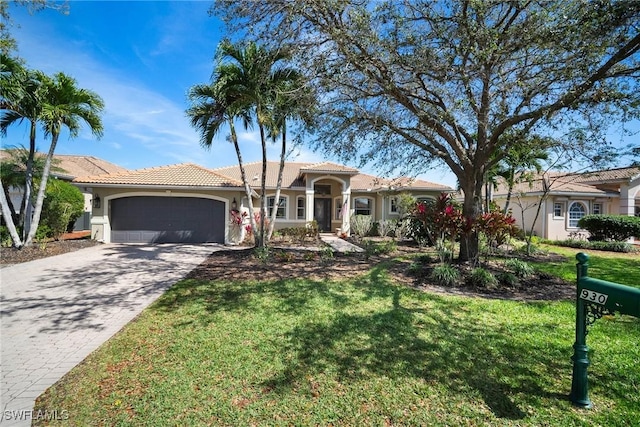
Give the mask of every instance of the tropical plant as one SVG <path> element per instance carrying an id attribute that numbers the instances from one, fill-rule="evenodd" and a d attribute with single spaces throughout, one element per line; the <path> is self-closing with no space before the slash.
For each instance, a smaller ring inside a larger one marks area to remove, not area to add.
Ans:
<path id="1" fill-rule="evenodd" d="M 67 128 L 71 137 L 77 137 L 82 122 L 88 125 L 92 133 L 98 137 L 102 136 L 103 128 L 99 114 L 105 106 L 100 96 L 90 90 L 78 88 L 76 80 L 63 73 L 56 73 L 51 80 L 47 80 L 42 101 L 42 110 L 39 119 L 43 124 L 45 136 L 51 136 L 51 143 L 46 158 L 29 232 L 24 245 L 29 245 L 34 237 L 40 220 L 46 188 L 53 157 L 60 133 L 63 127 Z"/>
<path id="2" fill-rule="evenodd" d="M 454 266 L 450 264 L 441 264 L 433 268 L 430 277 L 436 284 L 447 287 L 454 287 L 460 278 L 460 273 L 458 269 Z"/>
<path id="3" fill-rule="evenodd" d="M 351 216 L 350 221 L 351 230 L 357 238 L 362 238 L 368 235 L 371 231 L 374 223 L 371 215 L 357 215 L 355 214 Z"/>
<path id="4" fill-rule="evenodd" d="M 84 211 L 84 197 L 81 191 L 76 187 L 64 181 L 53 179 L 47 183 L 46 197 L 43 203 L 43 207 L 40 224 L 40 227 L 45 226 L 51 233 L 50 237 L 57 239 L 65 232 L 70 231 L 69 228 L 73 223 Z"/>

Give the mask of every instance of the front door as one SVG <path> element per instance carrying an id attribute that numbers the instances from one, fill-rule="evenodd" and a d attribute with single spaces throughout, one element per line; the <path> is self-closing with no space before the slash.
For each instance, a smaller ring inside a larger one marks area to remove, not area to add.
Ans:
<path id="1" fill-rule="evenodd" d="M 319 231 L 324 232 L 331 232 L 331 199 L 317 198 L 314 201 L 314 220 L 318 223 Z"/>

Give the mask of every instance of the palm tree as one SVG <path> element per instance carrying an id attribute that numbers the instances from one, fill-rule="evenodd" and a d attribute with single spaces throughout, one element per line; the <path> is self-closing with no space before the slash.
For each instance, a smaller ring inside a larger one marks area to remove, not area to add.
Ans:
<path id="1" fill-rule="evenodd" d="M 289 69 L 284 71 L 289 74 L 280 79 L 275 92 L 275 97 L 273 105 L 273 118 L 269 136 L 275 141 L 279 135 L 281 139 L 281 146 L 280 161 L 273 209 L 272 209 L 267 239 L 270 239 L 274 230 L 279 202 L 285 160 L 287 153 L 287 119 L 300 120 L 310 125 L 313 115 L 313 107 L 315 104 L 315 99 L 309 89 L 309 86 L 305 85 L 301 74 Z"/>
<path id="2" fill-rule="evenodd" d="M 215 84 L 225 92 L 234 94 L 234 105 L 241 105 L 243 109 L 250 110 L 258 126 L 261 140 L 262 158 L 262 172 L 260 202 L 260 223 L 256 240 L 257 247 L 265 246 L 266 179 L 267 169 L 266 139 L 268 130 L 273 129 L 274 125 L 273 110 L 278 89 L 296 73 L 290 68 L 282 66 L 283 62 L 290 58 L 287 49 L 270 50 L 251 42 L 245 45 L 233 44 L 226 39 L 220 45 L 216 54 L 219 64 L 216 68 L 214 75 Z M 276 202 L 273 209 L 277 209 Z"/>
<path id="3" fill-rule="evenodd" d="M 5 137 L 8 127 L 16 123 L 20 123 L 25 120 L 29 122 L 30 130 L 30 137 L 29 152 L 26 164 L 23 204 L 20 208 L 21 214 L 19 226 L 23 228 L 23 240 L 29 233 L 30 221 L 24 221 L 24 217 L 31 218 L 32 209 L 33 167 L 36 145 L 36 128 L 42 108 L 42 100 L 44 88 L 51 81 L 43 72 L 28 70 L 23 66 L 21 61 L 2 54 L 3 65 L 0 76 L 0 84 L 2 88 L 2 95 L 0 103 L 0 108 L 5 110 L 0 119 L 0 133 Z M 13 242 L 20 246 L 20 242 Z"/>
<path id="4" fill-rule="evenodd" d="M 29 233 L 26 238 L 25 245 L 30 245 L 35 235 L 40 219 L 47 182 L 49 176 L 53 155 L 63 126 L 67 128 L 72 138 L 77 136 L 83 122 L 88 125 L 92 133 L 97 137 L 101 137 L 103 132 L 102 122 L 99 113 L 104 109 L 104 103 L 100 96 L 91 90 L 78 88 L 76 80 L 61 72 L 56 74 L 46 84 L 42 101 L 42 109 L 39 119 L 43 124 L 45 136 L 51 136 L 51 144 L 46 157 L 42 178 L 39 186 L 34 213 Z"/>
<path id="5" fill-rule="evenodd" d="M 196 85 L 191 88 L 188 95 L 192 105 L 186 112 L 191 120 L 191 124 L 201 135 L 200 143 L 203 147 L 210 148 L 216 135 L 220 132 L 222 126 L 226 123 L 230 128 L 229 138 L 235 149 L 241 173 L 241 178 L 244 185 L 249 207 L 249 213 L 252 229 L 256 231 L 256 224 L 252 199 L 252 193 L 246 174 L 235 128 L 235 119 L 241 119 L 246 130 L 251 124 L 251 118 L 248 110 L 236 94 L 222 83 L 226 77 L 219 77 L 214 83 L 206 85 Z"/>

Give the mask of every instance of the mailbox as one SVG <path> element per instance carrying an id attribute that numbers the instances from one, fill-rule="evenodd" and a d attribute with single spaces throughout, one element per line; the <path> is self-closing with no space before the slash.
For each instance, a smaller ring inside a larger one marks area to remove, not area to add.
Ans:
<path id="1" fill-rule="evenodd" d="M 615 283 L 588 277 L 588 256 L 582 252 L 576 255 L 578 261 L 577 270 L 576 319 L 576 339 L 573 347 L 575 352 L 572 357 L 573 365 L 572 386 L 570 398 L 573 404 L 586 408 L 591 407 L 591 402 L 588 396 L 588 387 L 587 368 L 589 364 L 588 353 L 588 348 L 586 344 L 587 327 L 605 314 L 617 313 L 640 317 L 640 289 Z"/>

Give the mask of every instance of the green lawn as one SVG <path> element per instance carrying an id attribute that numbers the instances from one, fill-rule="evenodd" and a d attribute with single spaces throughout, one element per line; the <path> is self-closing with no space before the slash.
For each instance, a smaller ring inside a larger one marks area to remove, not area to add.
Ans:
<path id="1" fill-rule="evenodd" d="M 393 284 L 383 264 L 358 279 L 331 282 L 302 280 L 268 282 L 248 281 L 234 283 L 187 280 L 178 283 L 129 325 L 39 398 L 36 408 L 60 408 L 69 412 L 68 425 L 215 425 L 340 425 L 351 426 L 374 425 L 544 425 L 563 426 L 586 425 L 628 426 L 640 419 L 640 319 L 622 316 L 602 318 L 589 329 L 588 342 L 592 350 L 589 376 L 593 410 L 575 409 L 568 400 L 571 383 L 571 358 L 574 338 L 574 306 L 572 302 L 516 302 L 426 293 Z"/>

